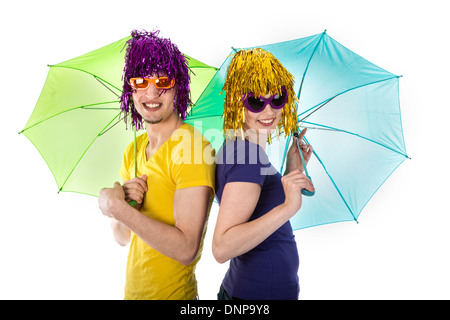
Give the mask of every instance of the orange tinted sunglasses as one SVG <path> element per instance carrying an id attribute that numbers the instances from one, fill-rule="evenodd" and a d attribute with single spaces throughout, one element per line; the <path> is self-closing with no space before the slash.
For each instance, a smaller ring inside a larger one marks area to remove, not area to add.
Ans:
<path id="1" fill-rule="evenodd" d="M 148 89 L 149 85 L 153 83 L 157 89 L 168 89 L 172 88 L 175 84 L 175 80 L 174 79 L 170 80 L 169 79 L 168 77 L 160 77 L 152 79 L 146 78 L 138 77 L 136 78 L 131 78 L 129 81 L 131 86 L 136 89 L 139 90 Z"/>

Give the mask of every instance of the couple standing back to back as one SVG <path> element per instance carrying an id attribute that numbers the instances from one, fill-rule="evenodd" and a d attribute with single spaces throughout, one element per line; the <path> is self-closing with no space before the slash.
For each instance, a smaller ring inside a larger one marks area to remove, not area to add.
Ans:
<path id="1" fill-rule="evenodd" d="M 112 188 L 105 188 L 100 191 L 99 206 L 103 214 L 111 218 L 111 226 L 115 240 L 122 245 L 130 244 L 126 270 L 125 299 L 192 300 L 198 297 L 195 267 L 200 259 L 209 212 L 215 195 L 220 207 L 213 238 L 213 254 L 218 262 L 232 261 L 218 292 L 218 299 L 298 299 L 299 285 L 297 272 L 299 263 L 297 247 L 289 220 L 300 208 L 302 202 L 301 189 L 315 190 L 312 184 L 303 173 L 303 167 L 295 140 L 288 153 L 286 172 L 283 177 L 271 165 L 264 151 L 272 133 L 290 135 L 298 130 L 292 76 L 273 55 L 261 49 L 243 50 L 235 54 L 229 68 L 225 85 L 224 130 L 227 134 L 224 144 L 217 154 L 217 166 L 213 160 L 215 152 L 208 141 L 190 125 L 183 121 L 191 104 L 189 88 L 190 78 L 188 64 L 184 56 L 170 40 L 160 37 L 159 32 L 133 31 L 127 46 L 121 107 L 127 120 L 138 129 L 145 125 L 146 132 L 138 137 L 136 161 L 134 155 L 134 143 L 130 144 L 125 151 L 120 173 L 124 181 L 122 185 L 116 182 Z M 299 140 L 306 164 L 312 153 L 312 148 L 300 141 L 306 131 L 302 131 Z M 202 150 L 202 161 L 194 160 L 194 150 Z M 133 199 L 138 203 L 134 208 L 127 203 Z M 256 162 L 250 150 L 257 151 Z M 187 157 L 182 151 L 192 149 Z M 134 174 L 135 160 L 138 168 Z M 271 65 L 269 70 L 261 67 Z"/>

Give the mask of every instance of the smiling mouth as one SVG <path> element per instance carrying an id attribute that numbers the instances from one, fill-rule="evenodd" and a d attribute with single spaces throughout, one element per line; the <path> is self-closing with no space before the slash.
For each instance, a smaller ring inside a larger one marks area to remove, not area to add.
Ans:
<path id="1" fill-rule="evenodd" d="M 266 120 L 257 120 L 264 126 L 270 126 L 274 123 L 274 119 L 270 119 Z"/>
<path id="2" fill-rule="evenodd" d="M 158 103 L 143 103 L 143 106 L 147 108 L 148 109 L 155 109 L 160 107 L 162 105 Z"/>

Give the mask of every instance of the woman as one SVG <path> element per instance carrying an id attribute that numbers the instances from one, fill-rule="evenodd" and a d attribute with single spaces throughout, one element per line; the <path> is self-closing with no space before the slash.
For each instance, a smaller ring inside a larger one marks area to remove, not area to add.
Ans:
<path id="1" fill-rule="evenodd" d="M 312 183 L 303 173 L 302 164 L 295 139 L 288 153 L 286 171 L 283 178 L 270 163 L 265 151 L 267 142 L 271 142 L 271 133 L 290 135 L 297 131 L 298 127 L 293 86 L 293 77 L 273 55 L 261 49 L 237 51 L 230 64 L 224 87 L 226 93 L 224 113 L 224 130 L 228 138 L 219 152 L 216 170 L 216 196 L 220 206 L 214 233 L 212 249 L 216 260 L 220 263 L 231 261 L 218 295 L 218 299 L 298 299 L 299 287 L 297 271 L 299 264 L 297 247 L 289 220 L 300 208 L 302 203 L 301 188 L 314 191 Z M 300 143 L 305 162 L 311 157 L 312 147 Z M 299 136 L 300 141 L 305 133 L 305 129 Z"/>

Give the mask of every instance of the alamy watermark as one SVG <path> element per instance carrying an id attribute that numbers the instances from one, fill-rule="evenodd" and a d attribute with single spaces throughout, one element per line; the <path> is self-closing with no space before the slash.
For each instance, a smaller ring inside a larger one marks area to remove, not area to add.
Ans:
<path id="1" fill-rule="evenodd" d="M 200 164 L 204 163 L 209 164 L 240 164 L 261 165 L 261 175 L 271 175 L 277 172 L 270 164 L 269 158 L 264 150 L 258 144 L 246 141 L 245 137 L 256 136 L 255 130 L 240 131 L 236 132 L 233 130 L 229 130 L 224 134 L 222 130 L 214 128 L 208 129 L 201 133 L 202 127 L 202 121 L 194 122 L 194 126 L 197 129 L 192 132 L 188 129 L 180 128 L 174 132 L 170 138 L 171 141 L 179 142 L 171 153 L 172 161 L 176 164 Z M 226 143 L 222 145 L 216 150 L 210 145 L 203 147 L 204 142 L 223 141 L 225 136 L 227 138 Z"/>

